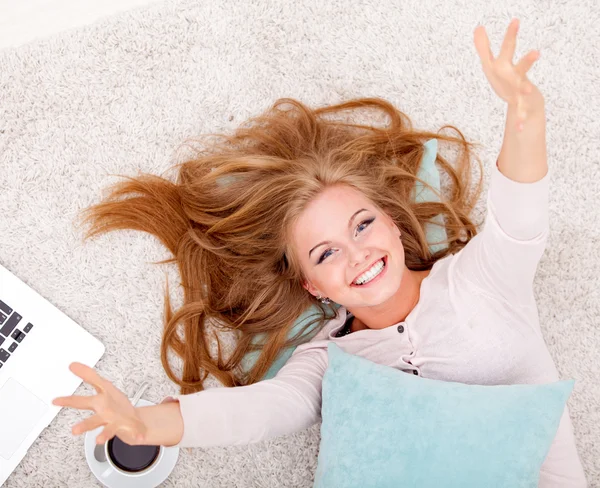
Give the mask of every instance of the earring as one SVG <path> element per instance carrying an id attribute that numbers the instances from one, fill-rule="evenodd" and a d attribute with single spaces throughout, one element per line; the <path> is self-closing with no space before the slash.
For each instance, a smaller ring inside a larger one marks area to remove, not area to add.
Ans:
<path id="1" fill-rule="evenodd" d="M 325 304 L 329 304 L 330 302 L 331 301 L 327 298 L 322 298 L 320 295 L 316 298 L 319 300 L 323 303 Z"/>

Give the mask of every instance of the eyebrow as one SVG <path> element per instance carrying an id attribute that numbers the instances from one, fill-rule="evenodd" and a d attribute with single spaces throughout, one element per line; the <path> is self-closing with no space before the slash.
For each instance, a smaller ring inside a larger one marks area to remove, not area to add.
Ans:
<path id="1" fill-rule="evenodd" d="M 348 227 L 349 229 L 352 223 L 352 222 L 356 216 L 360 213 L 368 210 L 364 208 L 361 208 L 353 214 L 350 218 L 348 222 Z M 322 245 L 331 243 L 331 241 L 323 241 L 312 248 L 309 252 L 309 259 L 310 257 L 312 252 L 317 248 Z"/>

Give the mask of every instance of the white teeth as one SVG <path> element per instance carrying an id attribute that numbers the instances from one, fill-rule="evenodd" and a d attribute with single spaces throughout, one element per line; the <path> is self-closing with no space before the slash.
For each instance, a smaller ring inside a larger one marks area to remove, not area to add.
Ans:
<path id="1" fill-rule="evenodd" d="M 383 270 L 384 266 L 383 258 L 372 266 L 370 270 L 364 273 L 356 280 L 355 280 L 354 284 L 363 284 L 373 279 Z"/>

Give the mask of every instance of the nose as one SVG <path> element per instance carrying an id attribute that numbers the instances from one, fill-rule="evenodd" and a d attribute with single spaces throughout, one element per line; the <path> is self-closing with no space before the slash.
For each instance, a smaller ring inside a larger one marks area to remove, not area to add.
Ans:
<path id="1" fill-rule="evenodd" d="M 362 265 L 368 259 L 370 255 L 369 251 L 358 247 L 353 244 L 348 247 L 349 264 L 353 267 L 358 267 Z"/>

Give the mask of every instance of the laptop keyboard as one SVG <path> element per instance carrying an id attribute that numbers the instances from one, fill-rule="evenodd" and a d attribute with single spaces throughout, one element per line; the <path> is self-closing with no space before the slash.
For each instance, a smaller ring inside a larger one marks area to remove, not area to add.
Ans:
<path id="1" fill-rule="evenodd" d="M 22 316 L 14 310 L 2 300 L 0 300 L 0 369 L 9 360 L 11 356 L 33 328 L 33 324 L 27 323 L 23 328 L 21 323 Z"/>

